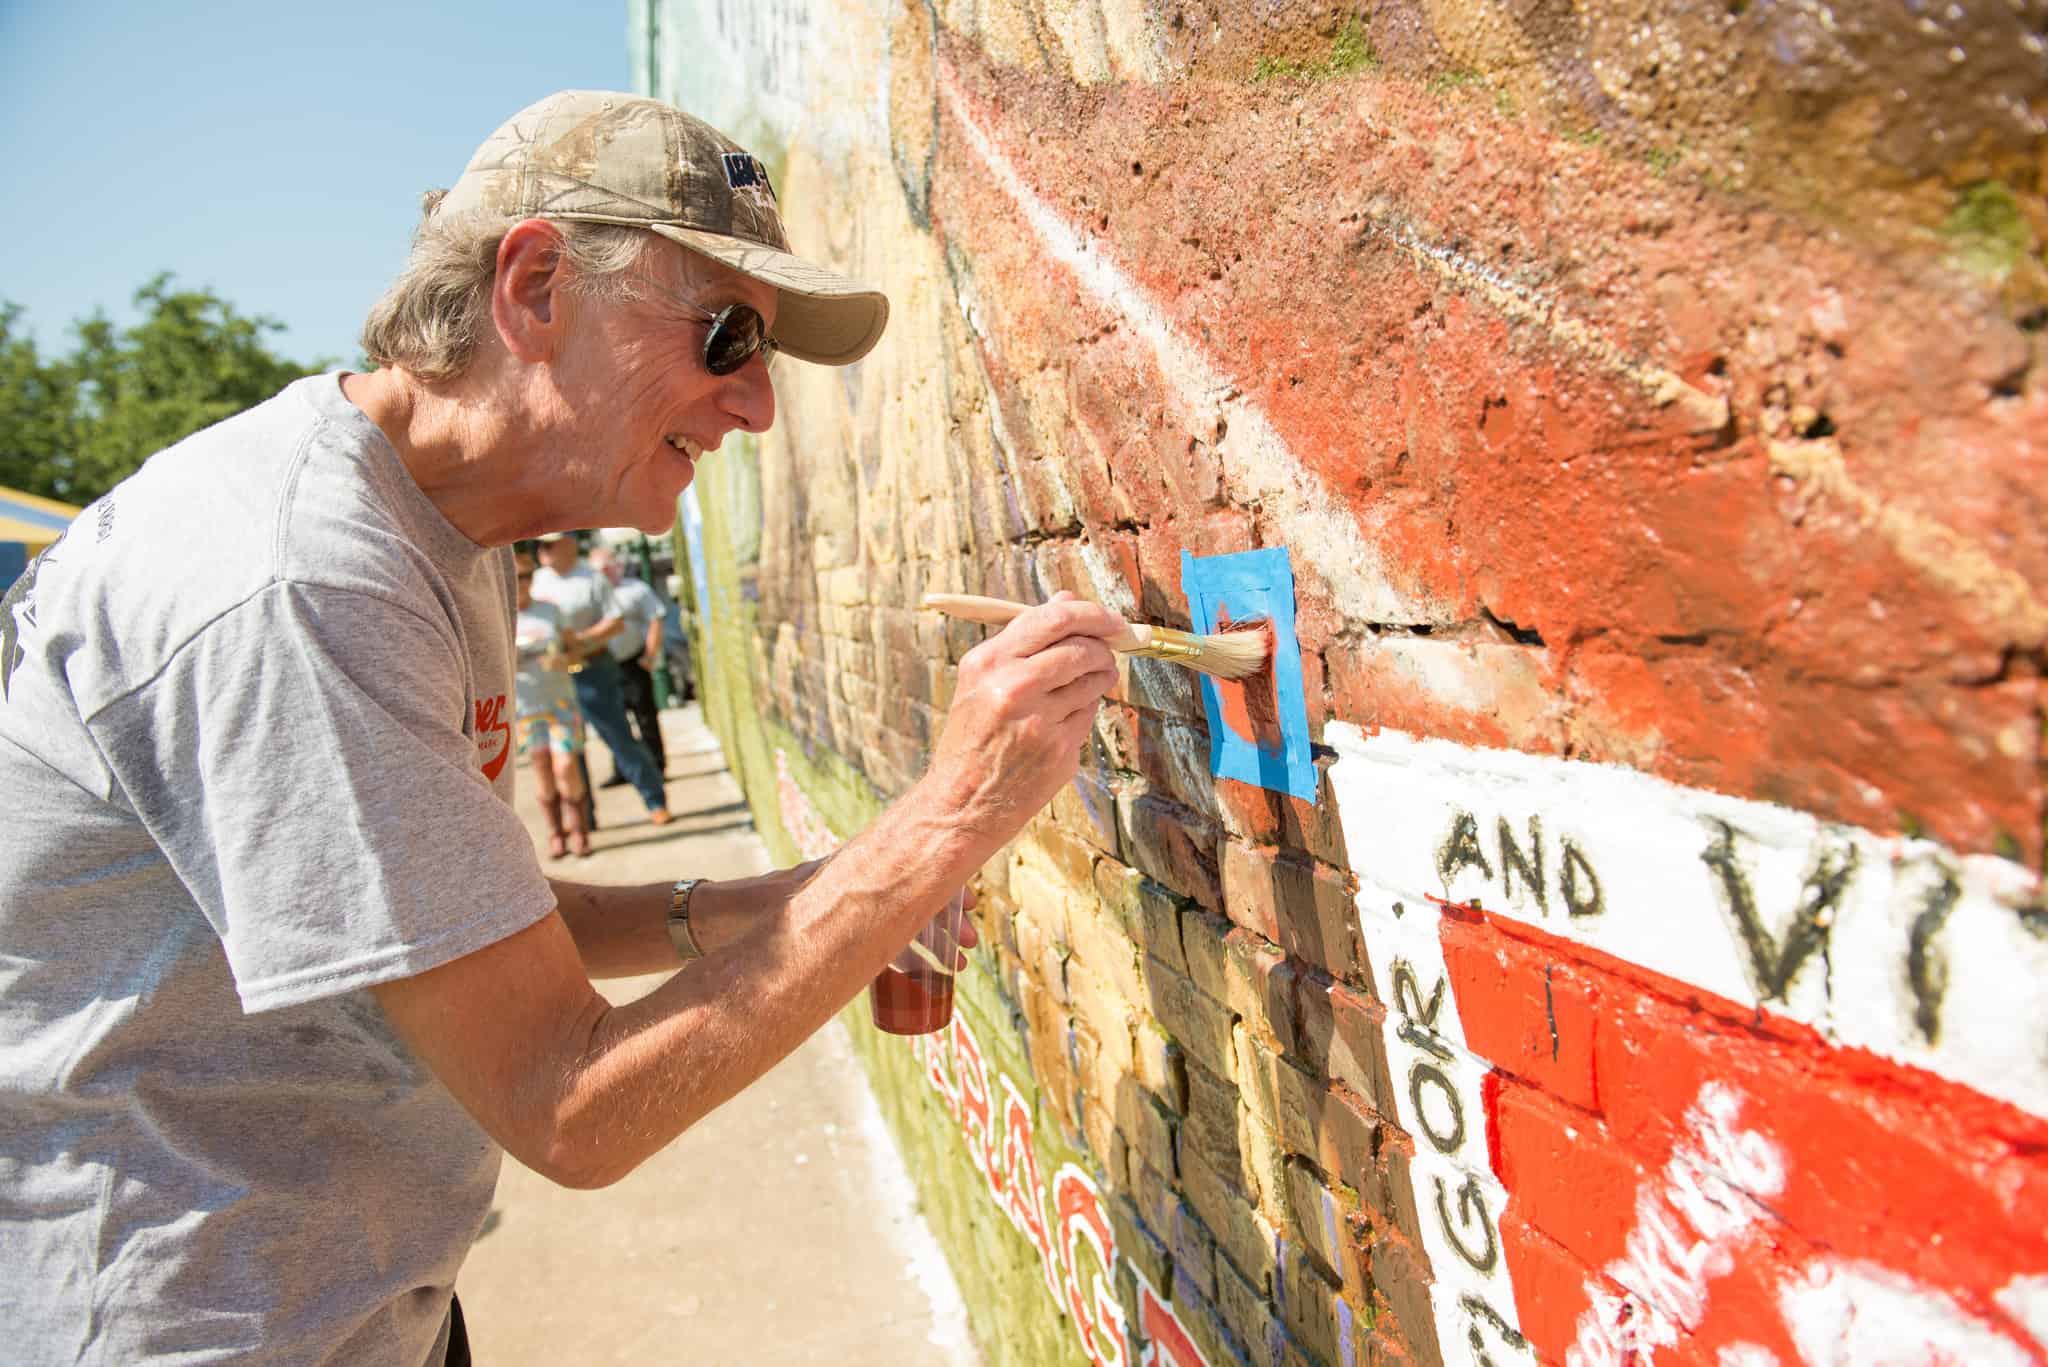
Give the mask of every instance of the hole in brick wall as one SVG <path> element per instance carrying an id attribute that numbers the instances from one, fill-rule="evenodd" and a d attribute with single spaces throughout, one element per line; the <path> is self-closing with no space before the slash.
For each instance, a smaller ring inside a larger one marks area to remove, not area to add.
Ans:
<path id="1" fill-rule="evenodd" d="M 1803 438 L 1812 439 L 1835 435 L 1837 430 L 1829 415 L 1821 412 L 1799 433 Z"/>
<path id="2" fill-rule="evenodd" d="M 1142 176 L 1142 164 L 1138 161 L 1134 160 L 1131 165 L 1132 174 L 1135 176 Z"/>
<path id="3" fill-rule="evenodd" d="M 2022 365 L 1993 383 L 1990 390 L 1991 395 L 1996 398 L 2011 398 L 2020 396 L 2024 392 L 2026 377 L 2030 368 L 2026 365 Z"/>
<path id="4" fill-rule="evenodd" d="M 1726 358 L 1717 356 L 1710 361 L 1706 368 L 1706 373 L 1715 377 L 1723 376 L 1727 373 L 1728 365 Z"/>
<path id="5" fill-rule="evenodd" d="M 1523 627 L 1512 621 L 1499 617 L 1482 604 L 1480 610 L 1485 620 L 1508 635 L 1515 643 L 1540 647 L 1545 645 L 1544 639 L 1536 629 Z"/>
<path id="6" fill-rule="evenodd" d="M 2035 309 L 2019 318 L 2016 323 L 2022 331 L 2035 332 L 2048 328 L 2048 307 Z"/>

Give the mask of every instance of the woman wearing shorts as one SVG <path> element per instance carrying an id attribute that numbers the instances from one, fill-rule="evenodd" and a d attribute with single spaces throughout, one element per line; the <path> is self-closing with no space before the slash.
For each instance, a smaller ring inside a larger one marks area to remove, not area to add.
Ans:
<path id="1" fill-rule="evenodd" d="M 578 756 L 583 747 L 583 723 L 571 683 L 558 612 L 554 605 L 532 599 L 531 588 L 536 561 L 530 549 L 517 549 L 517 594 L 516 747 L 521 761 L 531 763 L 543 814 L 549 827 L 549 857 L 561 858 L 572 849 L 580 857 L 591 853 L 584 822 L 584 796 Z"/>

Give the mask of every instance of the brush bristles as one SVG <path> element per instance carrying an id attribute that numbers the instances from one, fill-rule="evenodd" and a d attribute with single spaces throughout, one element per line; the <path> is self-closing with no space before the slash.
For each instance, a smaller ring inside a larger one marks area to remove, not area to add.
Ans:
<path id="1" fill-rule="evenodd" d="M 1266 664 L 1271 650 L 1271 631 L 1264 627 L 1204 635 L 1153 626 L 1149 631 L 1150 642 L 1147 647 L 1130 653 L 1137 656 L 1163 659 L 1222 679 L 1235 680 L 1254 674 Z"/>

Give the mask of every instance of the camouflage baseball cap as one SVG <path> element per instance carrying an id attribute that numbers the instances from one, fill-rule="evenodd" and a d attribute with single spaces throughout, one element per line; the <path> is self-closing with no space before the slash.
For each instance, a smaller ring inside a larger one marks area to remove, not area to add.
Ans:
<path id="1" fill-rule="evenodd" d="M 472 212 L 643 227 L 777 289 L 779 296 L 774 335 L 781 351 L 814 364 L 844 365 L 862 358 L 882 335 L 889 302 L 880 291 L 791 254 L 766 170 L 756 158 L 711 126 L 669 105 L 645 97 L 614 92 L 564 90 L 515 114 L 484 142 L 436 210 L 436 216 Z"/>

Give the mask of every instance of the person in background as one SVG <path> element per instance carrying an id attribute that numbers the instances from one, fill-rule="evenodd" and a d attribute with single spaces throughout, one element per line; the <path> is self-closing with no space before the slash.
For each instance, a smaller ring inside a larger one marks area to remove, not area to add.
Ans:
<path id="1" fill-rule="evenodd" d="M 706 880 L 686 867 L 619 887 L 550 878 L 514 805 L 515 542 L 575 526 L 669 527 L 700 459 L 736 431 L 765 432 L 776 418 L 769 355 L 825 366 L 858 362 L 883 336 L 886 297 L 791 251 L 765 167 L 725 135 L 671 106 L 624 92 L 567 91 L 516 113 L 487 138 L 451 190 L 430 195 L 405 268 L 364 326 L 369 372 L 315 375 L 155 456 L 101 500 L 0 604 L 0 1076 L 0 1359 L 39 1364 L 343 1363 L 353 1367 L 467 1367 L 470 1355 L 454 1282 L 489 1213 L 504 1154 L 568 1188 L 610 1185 L 763 1075 L 834 1018 L 1075 777 L 1103 695 L 1117 683 L 1116 614 L 1062 592 L 965 653 L 924 773 L 828 858 L 752 878 Z M 381 132 L 318 140 L 340 189 L 389 161 Z M 592 981 L 657 973 L 660 986 L 615 1004 Z M 764 1155 L 738 1156 L 757 1183 L 777 1180 Z"/>
<path id="2" fill-rule="evenodd" d="M 611 751 L 614 762 L 644 800 L 652 825 L 661 826 L 670 821 L 662 775 L 648 750 L 634 737 L 625 718 L 620 671 L 608 643 L 626 627 L 623 612 L 608 578 L 580 560 L 580 551 L 574 535 L 557 532 L 538 537 L 540 564 L 533 582 L 533 597 L 553 604 L 561 614 L 564 639 L 572 661 L 570 668 L 573 689 L 583 717 Z"/>
<path id="3" fill-rule="evenodd" d="M 610 641 L 610 651 L 619 668 L 623 707 L 660 773 L 666 776 L 666 757 L 652 672 L 661 658 L 665 607 L 653 588 L 636 577 L 627 575 L 620 557 L 608 548 L 598 547 L 588 557 L 591 567 L 603 574 L 612 587 L 625 626 Z M 600 787 L 620 786 L 628 781 L 615 763 L 614 772 Z"/>
<path id="4" fill-rule="evenodd" d="M 523 546 L 516 549 L 517 609 L 514 637 L 518 663 L 515 678 L 515 746 L 519 759 L 530 764 L 542 813 L 549 827 L 549 857 L 558 859 L 573 851 L 579 858 L 591 852 L 584 810 L 584 785 L 578 757 L 583 748 L 584 724 L 570 681 L 569 662 L 558 611 L 552 604 L 535 600 L 530 589 L 538 561 L 533 551 Z"/>

